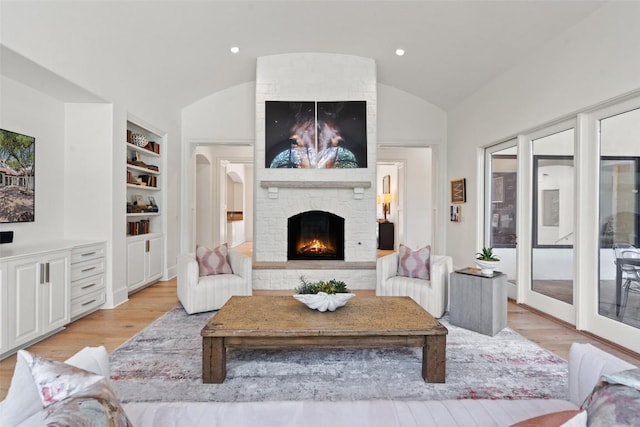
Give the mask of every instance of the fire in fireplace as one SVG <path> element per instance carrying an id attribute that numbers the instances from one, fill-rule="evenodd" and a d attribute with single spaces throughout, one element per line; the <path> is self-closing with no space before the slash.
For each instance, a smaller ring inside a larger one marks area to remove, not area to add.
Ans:
<path id="1" fill-rule="evenodd" d="M 288 218 L 288 260 L 344 260 L 344 218 L 325 211 L 307 211 Z"/>

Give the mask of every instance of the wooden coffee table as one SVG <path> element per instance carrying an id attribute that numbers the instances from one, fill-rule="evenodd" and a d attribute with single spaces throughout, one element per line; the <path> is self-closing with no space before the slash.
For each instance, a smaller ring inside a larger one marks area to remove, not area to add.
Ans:
<path id="1" fill-rule="evenodd" d="M 393 347 L 423 347 L 422 376 L 426 382 L 445 383 L 445 352 L 447 329 L 409 297 L 391 297 L 355 296 L 346 305 L 333 312 L 320 312 L 310 309 L 290 296 L 233 296 L 207 324 L 200 333 L 203 338 L 203 383 L 223 383 L 226 376 L 226 348 L 251 348 L 274 349 L 299 348 L 370 348 Z"/>

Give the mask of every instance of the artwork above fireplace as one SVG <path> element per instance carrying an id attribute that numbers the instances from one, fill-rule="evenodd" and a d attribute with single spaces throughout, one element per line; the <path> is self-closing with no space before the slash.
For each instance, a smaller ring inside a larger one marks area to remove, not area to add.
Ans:
<path id="1" fill-rule="evenodd" d="M 367 146 L 366 101 L 312 102 L 265 101 L 265 152 L 266 150 L 265 167 L 270 168 L 334 169 L 345 168 L 367 168 Z"/>
<path id="2" fill-rule="evenodd" d="M 287 255 L 288 260 L 344 260 L 344 218 L 325 211 L 310 211 L 300 213 L 288 218 L 288 232 Z"/>

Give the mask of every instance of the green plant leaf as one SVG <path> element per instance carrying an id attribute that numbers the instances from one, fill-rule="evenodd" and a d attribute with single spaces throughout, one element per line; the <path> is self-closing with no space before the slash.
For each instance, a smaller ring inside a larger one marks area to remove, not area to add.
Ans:
<path id="1" fill-rule="evenodd" d="M 480 260 L 489 261 L 498 261 L 501 259 L 494 254 L 493 253 L 493 248 L 491 247 L 483 247 L 481 251 L 476 253 L 476 259 Z"/>
<path id="2" fill-rule="evenodd" d="M 334 279 L 328 281 L 308 282 L 304 276 L 300 276 L 300 286 L 295 289 L 297 294 L 316 294 L 319 292 L 323 292 L 328 294 L 343 293 L 347 293 L 349 292 L 345 283 L 341 281 Z"/>

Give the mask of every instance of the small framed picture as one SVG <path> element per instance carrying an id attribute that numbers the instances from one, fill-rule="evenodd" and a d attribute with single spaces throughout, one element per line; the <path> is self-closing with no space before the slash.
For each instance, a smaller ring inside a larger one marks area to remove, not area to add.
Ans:
<path id="1" fill-rule="evenodd" d="M 451 205 L 450 208 L 450 221 L 453 222 L 461 222 L 461 206 L 459 205 Z"/>
<path id="2" fill-rule="evenodd" d="M 152 196 L 150 196 L 148 197 L 149 205 L 153 206 L 156 205 L 155 198 Z"/>
<path id="3" fill-rule="evenodd" d="M 142 195 L 135 195 L 134 198 L 135 204 L 139 206 L 145 207 L 146 205 L 146 204 Z"/>
<path id="4" fill-rule="evenodd" d="M 465 178 L 461 178 L 459 179 L 451 180 L 451 185 L 450 189 L 451 195 L 451 204 L 460 204 L 466 202 L 466 191 Z"/>

